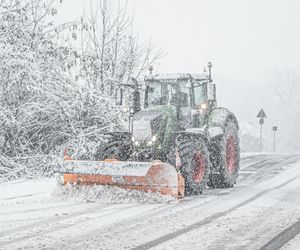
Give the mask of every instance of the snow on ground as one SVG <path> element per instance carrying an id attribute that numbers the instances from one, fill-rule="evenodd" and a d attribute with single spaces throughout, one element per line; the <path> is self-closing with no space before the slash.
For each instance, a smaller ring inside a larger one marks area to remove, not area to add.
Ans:
<path id="1" fill-rule="evenodd" d="M 179 202 L 174 197 L 170 196 L 163 196 L 158 193 L 147 193 L 141 192 L 134 190 L 125 190 L 117 187 L 107 186 L 88 186 L 76 187 L 72 185 L 68 185 L 64 187 L 64 186 L 56 188 L 54 194 L 61 197 L 63 199 L 70 199 L 80 201 L 94 202 L 117 203 L 162 203 Z"/>
<path id="2" fill-rule="evenodd" d="M 268 156 L 272 155 L 276 156 L 278 154 L 271 152 L 241 152 L 241 158 L 252 157 Z"/>
<path id="3" fill-rule="evenodd" d="M 253 194 L 260 194 L 267 186 L 271 190 L 264 194 L 244 205 L 239 207 L 232 212 L 215 219 L 213 223 L 196 228 L 189 233 L 181 235 L 171 240 L 159 245 L 158 249 L 181 249 L 185 247 L 188 249 L 196 248 L 198 243 L 199 235 L 201 239 L 203 249 L 208 249 L 212 246 L 213 249 L 236 249 L 238 245 L 238 249 L 259 249 L 273 237 L 282 231 L 290 225 L 300 219 L 300 200 L 296 198 L 300 196 L 300 176 L 298 171 L 298 178 L 290 182 L 279 189 L 280 183 L 287 181 L 295 176 L 295 168 L 300 169 L 300 164 L 290 169 L 288 174 L 282 174 L 269 181 L 270 188 L 265 182 L 253 187 Z M 218 212 L 214 208 L 214 213 Z M 290 248 L 294 250 L 299 248 Z"/>
<path id="4" fill-rule="evenodd" d="M 135 191 L 126 191 L 118 188 L 96 187 L 84 188 L 74 191 L 71 187 L 63 188 L 57 187 L 55 178 L 47 178 L 35 180 L 21 180 L 0 184 L 0 249 L 124 249 L 128 248 L 145 249 L 190 249 L 258 249 L 267 243 L 282 231 L 300 219 L 300 163 L 296 164 L 300 156 L 256 154 L 243 155 L 238 183 L 234 188 L 226 189 L 208 189 L 202 195 L 189 197 L 181 201 L 177 201 L 154 194 L 145 194 Z M 285 245 L 284 249 L 298 249 L 299 236 Z"/>
<path id="5" fill-rule="evenodd" d="M 296 250 L 300 249 L 300 232 L 296 237 L 284 245 L 281 249 L 282 250 Z"/>

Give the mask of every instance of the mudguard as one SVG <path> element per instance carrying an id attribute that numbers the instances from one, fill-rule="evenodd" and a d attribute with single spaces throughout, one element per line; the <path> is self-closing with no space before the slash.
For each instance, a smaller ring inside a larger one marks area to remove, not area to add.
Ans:
<path id="1" fill-rule="evenodd" d="M 239 129 L 239 125 L 237 120 L 235 116 L 232 112 L 225 108 L 221 107 L 220 107 L 211 111 L 208 118 L 208 130 L 210 138 L 214 138 L 215 137 L 223 134 L 224 132 L 225 126 L 227 122 L 232 121 L 235 125 L 238 131 Z"/>
<path id="2" fill-rule="evenodd" d="M 188 138 L 191 140 L 195 139 L 199 140 L 203 140 L 206 143 L 208 140 L 208 136 L 207 132 L 208 132 L 206 128 L 204 127 L 202 128 L 189 128 L 183 131 L 180 131 L 176 132 L 176 142 L 177 140 L 181 140 L 184 138 Z"/>

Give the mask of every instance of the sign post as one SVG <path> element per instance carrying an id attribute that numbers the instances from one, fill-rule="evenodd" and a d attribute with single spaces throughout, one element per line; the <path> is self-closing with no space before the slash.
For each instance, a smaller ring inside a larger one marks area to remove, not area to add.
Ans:
<path id="1" fill-rule="evenodd" d="M 276 146 L 276 138 L 277 126 L 273 126 L 273 152 L 275 152 Z"/>
<path id="2" fill-rule="evenodd" d="M 258 119 L 259 117 L 260 131 L 260 153 L 262 150 L 262 127 L 264 123 L 264 118 L 268 118 L 267 117 L 263 109 L 263 107 L 259 112 L 257 116 Z"/>

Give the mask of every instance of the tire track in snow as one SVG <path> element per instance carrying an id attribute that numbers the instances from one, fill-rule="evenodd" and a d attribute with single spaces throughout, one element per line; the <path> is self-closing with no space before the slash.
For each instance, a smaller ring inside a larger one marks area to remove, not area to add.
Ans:
<path id="1" fill-rule="evenodd" d="M 288 242 L 294 238 L 294 237 L 300 233 L 300 220 L 290 226 L 280 233 L 273 238 L 266 244 L 259 250 L 269 250 L 278 249 L 282 247 Z"/>
<path id="2" fill-rule="evenodd" d="M 128 230 L 131 230 L 136 227 L 140 227 L 139 226 L 138 224 L 142 221 L 140 220 L 146 220 L 162 214 L 164 212 L 172 210 L 174 208 L 178 207 L 179 202 L 174 204 L 158 208 L 155 209 L 155 211 L 151 211 L 140 215 L 134 215 L 134 218 L 129 217 L 119 220 L 119 221 L 104 227 L 100 229 L 104 230 L 108 232 L 111 232 L 115 230 L 115 228 L 122 228 L 121 231 L 122 232 L 128 232 Z M 73 244 L 81 242 L 90 238 L 90 234 L 81 236 L 80 239 L 77 238 L 73 238 L 68 241 L 62 243 L 62 242 L 50 246 L 49 249 L 64 249 Z M 187 200 L 189 201 L 185 201 L 185 203 L 190 203 L 193 201 L 191 200 Z M 135 226 L 130 226 L 130 229 L 125 226 L 128 226 L 129 224 Z M 94 233 L 99 230 L 96 230 L 92 232 Z M 119 230 L 118 233 L 120 233 L 120 232 Z M 205 203 L 205 201 L 202 202 Z"/>
<path id="3" fill-rule="evenodd" d="M 0 216 L 8 215 L 21 214 L 36 212 L 52 209 L 59 208 L 67 207 L 80 206 L 84 204 L 85 203 L 71 203 L 73 204 L 68 204 L 53 206 L 42 207 L 33 209 L 20 210 L 16 211 L 0 213 Z"/>
<path id="4" fill-rule="evenodd" d="M 117 213 L 114 211 L 109 213 L 103 214 L 89 218 L 66 225 L 63 225 L 54 229 L 54 228 L 47 230 L 47 229 L 42 232 L 35 233 L 22 237 L 22 239 L 13 240 L 5 242 L 5 245 L 12 244 L 18 241 L 25 240 L 39 236 L 44 235 L 75 226 L 78 226 L 79 224 L 83 224 L 89 221 L 96 220 L 107 216 L 114 215 L 114 213 L 117 217 Z M 130 217 L 125 218 L 120 220 L 120 221 L 114 223 L 107 226 L 103 226 L 102 229 L 105 228 L 110 231 L 111 225 L 113 225 L 113 229 L 116 226 L 122 225 L 122 223 L 127 222 L 133 223 L 131 222 L 136 221 L 137 221 L 143 218 L 147 218 L 150 216 L 154 216 L 159 214 L 164 211 L 166 211 L 177 205 L 173 204 L 167 207 L 159 208 L 157 210 L 148 212 L 137 216 L 138 215 L 133 215 Z M 69 242 L 68 240 L 65 236 L 63 239 L 68 241 L 63 243 L 58 243 L 52 244 L 47 246 L 47 249 L 65 249 L 70 246 L 77 240 L 82 241 L 83 239 L 82 235 L 79 237 L 74 238 Z M 130 209 L 135 206 L 133 206 L 124 208 L 118 210 L 118 212 L 124 212 L 124 210 L 130 210 Z M 68 233 L 66 233 L 69 237 Z M 137 206 L 139 205 L 134 205 Z M 0 245 L 1 247 L 1 242 Z"/>
<path id="5" fill-rule="evenodd" d="M 299 178 L 280 189 L 274 190 L 271 192 L 247 205 L 215 221 L 188 234 L 175 239 L 162 245 L 171 244 L 174 246 L 180 245 L 180 239 L 185 238 L 183 239 L 187 242 L 198 234 L 203 235 L 201 238 L 201 242 L 205 242 L 205 248 L 208 248 L 212 246 L 216 249 L 255 249 L 259 249 L 264 245 L 272 238 L 299 219 L 300 207 L 296 197 L 298 197 L 300 193 L 299 184 Z M 277 248 L 271 248 L 272 250 L 279 249 Z M 264 184 L 258 184 L 263 187 Z M 289 178 L 293 178 L 292 174 Z"/>
<path id="6" fill-rule="evenodd" d="M 0 187 L 6 185 L 8 181 L 9 183 L 10 182 L 11 185 L 16 185 L 17 184 L 24 183 L 29 180 L 23 179 L 20 180 L 13 180 L 9 181 L 0 180 Z"/>
<path id="7" fill-rule="evenodd" d="M 242 165 L 240 169 L 241 170 L 249 170 L 249 169 L 253 171 L 262 169 L 266 167 L 273 166 L 273 164 L 280 164 L 288 159 L 292 157 L 294 158 L 295 157 L 299 158 L 299 156 L 279 156 L 280 158 L 273 159 L 275 158 L 273 158 L 261 159 L 250 164 L 245 166 Z"/>
<path id="8" fill-rule="evenodd" d="M 266 161 L 272 160 L 272 157 L 268 157 L 265 155 L 256 155 L 258 156 L 244 157 L 240 159 L 240 163 L 244 163 L 241 165 L 241 169 L 244 169 L 249 167 L 253 165 L 258 163 L 262 163 Z"/>
<path id="9" fill-rule="evenodd" d="M 222 212 L 216 213 L 204 219 L 190 225 L 184 228 L 180 229 L 168 234 L 162 236 L 154 240 L 148 242 L 144 244 L 139 245 L 131 249 L 133 250 L 148 249 L 149 249 L 179 236 L 187 233 L 204 225 L 206 225 L 221 217 L 226 215 L 239 208 L 244 206 L 253 201 L 261 197 L 267 193 L 276 189 L 279 189 L 290 183 L 290 182 L 300 178 L 300 175 L 290 179 L 279 185 L 265 190 L 246 200 L 238 204 L 233 207 L 226 210 Z M 300 226 L 300 221 L 299 223 L 299 228 Z"/>
<path id="10" fill-rule="evenodd" d="M 281 167 L 289 165 L 295 163 L 299 160 L 299 156 L 297 155 L 293 155 L 295 156 L 281 156 L 285 158 L 280 160 L 269 159 L 256 163 L 250 165 L 245 168 L 241 168 L 240 174 L 241 180 L 242 181 L 244 181 L 247 186 L 253 183 L 257 183 L 267 177 L 270 178 L 276 175 L 282 168 L 277 169 L 279 168 L 277 167 Z M 248 169 L 250 168 L 251 170 Z M 271 176 L 269 175 L 272 174 Z"/>
<path id="11" fill-rule="evenodd" d="M 260 166 L 260 165 L 265 163 L 266 162 L 270 161 L 272 159 L 263 159 L 265 160 L 261 160 L 253 162 L 248 165 L 243 166 L 243 164 L 240 168 L 240 170 L 244 170 L 249 168 L 256 167 Z"/>
<path id="12" fill-rule="evenodd" d="M 0 238 L 2 238 L 10 234 L 20 233 L 36 227 L 42 226 L 48 223 L 55 223 L 64 220 L 70 219 L 70 218 L 82 215 L 93 212 L 93 211 L 98 210 L 96 211 L 102 210 L 110 206 L 112 206 L 112 204 L 103 204 L 99 205 L 87 208 L 83 210 L 72 213 L 73 214 L 66 215 L 63 217 L 53 218 L 53 217 L 45 219 L 43 219 L 33 223 L 27 224 L 23 226 L 18 227 L 3 231 L 0 232 Z M 3 245 L 4 242 L 0 241 L 0 246 Z"/>
<path id="13" fill-rule="evenodd" d="M 43 192 L 37 192 L 39 193 L 34 193 L 30 194 L 17 196 L 2 198 L 0 198 L 0 201 L 11 200 L 15 199 L 22 198 L 30 197 L 38 195 L 43 194 Z"/>
<path id="14" fill-rule="evenodd" d="M 288 155 L 272 155 L 264 154 L 266 155 L 258 154 L 260 155 L 249 156 L 245 156 L 240 158 L 240 169 L 245 169 L 252 166 L 257 164 L 262 163 L 269 161 L 274 161 L 274 156 L 279 157 L 285 157 Z"/>
<path id="15" fill-rule="evenodd" d="M 54 224 L 52 227 L 43 229 L 37 231 L 31 232 L 22 236 L 16 237 L 9 240 L 4 240 L 0 242 L 0 246 L 5 246 L 25 240 L 57 231 L 79 225 L 85 223 L 86 221 L 98 219 L 107 216 L 111 215 L 116 214 L 116 207 L 113 211 L 91 218 L 85 218 L 85 219 L 66 224 L 62 225 L 58 225 L 54 223 L 57 223 L 78 216 L 85 214 L 89 214 L 96 210 L 99 211 L 114 205 L 108 204 L 104 207 L 102 203 L 102 208 L 98 210 L 96 206 L 94 209 L 86 209 L 84 213 L 84 211 L 61 218 L 59 218 L 55 220 L 51 219 L 47 220 L 47 222 L 51 222 L 52 226 Z M 49 224 L 47 224 L 43 221 L 38 221 L 40 222 L 34 223 L 31 224 L 36 224 L 34 229 L 30 227 L 31 230 L 34 230 L 40 226 L 49 226 Z M 134 207 L 138 206 L 136 203 L 135 205 L 131 205 L 121 209 L 119 208 L 118 207 L 117 212 L 122 212 L 125 210 L 129 210 Z M 30 228 L 27 224 L 22 230 L 17 230 L 17 232 L 23 232 Z M 0 238 L 5 236 L 1 235 L 0 234 Z M 87 210 L 92 210 L 87 212 L 86 213 Z"/>

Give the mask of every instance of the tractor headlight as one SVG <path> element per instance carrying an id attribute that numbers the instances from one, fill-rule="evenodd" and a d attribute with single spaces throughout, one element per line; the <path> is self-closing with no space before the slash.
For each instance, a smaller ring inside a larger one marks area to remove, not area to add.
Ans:
<path id="1" fill-rule="evenodd" d="M 152 142 L 155 142 L 157 140 L 157 136 L 155 135 L 153 135 L 151 139 Z"/>
<path id="2" fill-rule="evenodd" d="M 149 141 L 147 143 L 148 146 L 150 146 L 154 144 L 157 140 L 157 136 L 155 135 L 153 135 Z"/>
<path id="3" fill-rule="evenodd" d="M 129 108 L 129 113 L 132 114 L 134 114 L 134 108 L 132 107 Z"/>
<path id="4" fill-rule="evenodd" d="M 123 106 L 123 112 L 126 113 L 130 110 L 129 109 L 127 106 Z"/>
<path id="5" fill-rule="evenodd" d="M 200 106 L 201 111 L 202 110 L 206 110 L 207 108 L 207 103 L 202 103 Z"/>

